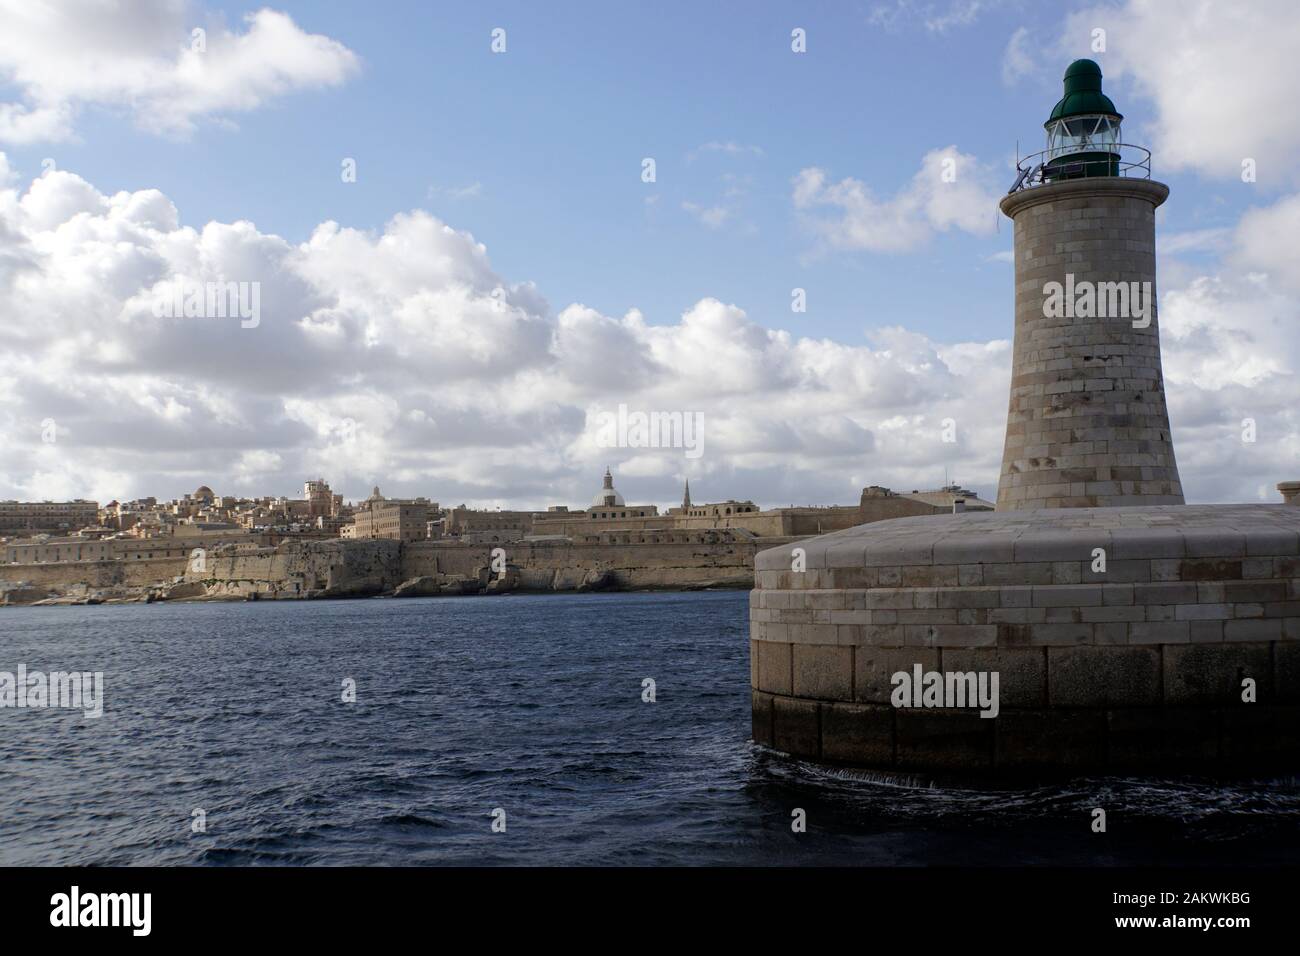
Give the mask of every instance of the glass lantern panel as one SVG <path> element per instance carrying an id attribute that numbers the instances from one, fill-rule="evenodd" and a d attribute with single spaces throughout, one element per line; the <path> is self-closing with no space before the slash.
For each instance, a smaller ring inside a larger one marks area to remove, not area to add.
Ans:
<path id="1" fill-rule="evenodd" d="M 1120 142 L 1118 121 L 1103 115 L 1088 115 L 1059 120 L 1052 124 L 1047 131 L 1049 159 L 1065 154 L 1097 148 L 1108 149 Z"/>

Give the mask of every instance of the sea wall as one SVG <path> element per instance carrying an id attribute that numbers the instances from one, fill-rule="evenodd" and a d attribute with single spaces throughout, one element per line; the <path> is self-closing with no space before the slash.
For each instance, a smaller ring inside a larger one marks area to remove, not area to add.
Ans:
<path id="1" fill-rule="evenodd" d="M 378 594 L 396 587 L 402 579 L 400 545 L 397 541 L 379 540 L 348 541 L 332 540 L 312 542 L 285 542 L 274 548 L 247 549 L 228 547 L 207 551 L 199 561 L 191 561 L 185 572 L 185 583 L 203 583 L 208 597 L 233 597 L 279 599 L 358 596 Z"/>
<path id="2" fill-rule="evenodd" d="M 1283 504 L 1029 510 L 896 519 L 799 542 L 805 558 L 796 564 L 788 547 L 766 550 L 757 557 L 756 589 L 750 595 L 753 739 L 778 751 L 816 760 L 906 771 L 1148 770 L 1155 767 L 1260 770 L 1293 766 L 1300 755 L 1300 510 Z M 985 713 L 967 702 L 918 700 L 894 693 L 917 669 L 924 673 L 999 678 L 997 706 Z"/>
<path id="3" fill-rule="evenodd" d="M 445 575 L 473 578 L 489 572 L 496 576 L 499 572 L 493 569 L 493 550 L 501 549 L 497 569 L 503 564 L 514 588 L 526 590 L 575 590 L 594 578 L 602 579 L 602 586 L 615 589 L 675 589 L 695 587 L 753 587 L 753 559 L 758 547 L 754 538 L 721 534 L 680 535 L 697 540 L 646 543 L 623 541 L 623 535 L 613 534 L 589 541 L 565 540 L 478 545 L 428 541 L 409 543 L 404 547 L 402 565 L 404 578 Z"/>
<path id="4" fill-rule="evenodd" d="M 608 532 L 579 538 L 493 544 L 428 541 L 402 543 L 385 540 L 286 541 L 273 548 L 229 544 L 203 550 L 186 557 L 108 561 L 66 561 L 31 564 L 0 564 L 0 590 L 13 595 L 9 603 L 30 603 L 50 597 L 74 595 L 80 600 L 169 598 L 250 599 L 291 599 L 362 596 L 393 592 L 406 595 L 525 591 L 680 589 L 753 586 L 753 561 L 758 549 L 794 539 L 757 539 L 744 531 Z"/>
<path id="5" fill-rule="evenodd" d="M 181 557 L 154 559 L 43 563 L 0 564 L 0 581 L 11 585 L 25 582 L 38 587 L 60 590 L 78 584 L 97 588 L 120 587 L 142 587 L 170 582 L 185 572 L 186 559 Z"/>

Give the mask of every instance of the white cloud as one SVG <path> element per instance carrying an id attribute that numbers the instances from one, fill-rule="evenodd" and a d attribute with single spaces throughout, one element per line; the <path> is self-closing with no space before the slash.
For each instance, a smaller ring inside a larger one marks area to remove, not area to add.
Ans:
<path id="1" fill-rule="evenodd" d="M 1221 251 L 1225 249 L 1233 231 L 1226 227 L 1213 227 L 1204 229 L 1157 233 L 1157 255 L 1177 255 L 1189 252 L 1202 252 Z"/>
<path id="2" fill-rule="evenodd" d="M 760 146 L 749 144 L 743 144 L 732 141 L 710 141 L 687 154 L 687 162 L 691 162 L 703 154 L 716 153 L 731 157 L 744 156 L 755 156 L 760 157 L 764 155 L 764 151 Z"/>
<path id="3" fill-rule="evenodd" d="M 1034 54 L 1029 31 L 1026 27 L 1020 27 L 1012 35 L 1004 51 L 1002 63 L 1002 80 L 1005 85 L 1012 85 L 1024 77 L 1035 74 L 1039 68 Z"/>
<path id="4" fill-rule="evenodd" d="M 939 484 L 945 470 L 990 497 L 995 490 L 1004 429 L 1011 347 L 1003 340 L 939 344 L 880 315 L 865 342 L 846 344 L 764 327 L 738 305 L 702 298 L 669 324 L 654 324 L 637 310 L 613 317 L 576 302 L 555 313 L 534 285 L 501 277 L 478 240 L 419 210 L 400 214 L 375 233 L 324 222 L 303 242 L 291 242 L 241 221 L 185 227 L 171 201 L 155 190 L 105 195 L 70 171 L 0 187 L 0 498 L 175 496 L 201 483 L 239 493 L 294 493 L 305 476 L 323 475 L 352 498 L 378 484 L 393 494 L 424 494 L 441 501 L 538 506 L 589 501 L 606 463 L 614 466 L 628 500 L 670 503 L 688 473 L 697 498 L 747 497 L 765 504 L 852 502 L 867 483 L 908 489 Z M 1160 314 L 1176 449 L 1193 500 L 1254 499 L 1260 486 L 1295 477 L 1300 428 L 1294 401 L 1300 342 L 1294 334 L 1300 265 L 1258 250 L 1296 248 L 1297 218 L 1289 199 L 1248 214 L 1228 238 L 1217 270 L 1164 288 Z M 647 411 L 699 412 L 705 417 L 704 456 L 599 447 L 597 421 L 620 404 Z M 262 322 L 244 330 L 236 320 L 157 318 L 151 291 L 175 279 L 261 282 Z M 960 216 L 929 210 L 924 195 L 912 207 L 927 231 Z M 1257 420 L 1259 442 L 1242 446 L 1240 421 Z M 958 443 L 942 442 L 943 419 L 956 420 Z M 58 424 L 57 443 L 42 442 L 41 421 Z M 0 156 L 0 180 L 12 178 Z M 812 197 L 831 187 L 813 182 Z"/>
<path id="5" fill-rule="evenodd" d="M 455 200 L 472 199 L 482 197 L 482 186 L 481 182 L 476 181 L 467 185 L 456 187 L 443 187 L 431 186 L 426 193 L 429 199 L 444 198 Z"/>
<path id="6" fill-rule="evenodd" d="M 719 205 L 704 206 L 688 201 L 684 201 L 681 207 L 710 229 L 718 229 L 727 222 L 731 214 L 729 209 Z"/>
<path id="7" fill-rule="evenodd" d="M 921 23 L 928 32 L 942 34 L 956 27 L 968 26 L 976 21 L 982 14 L 1000 6 L 1000 0 L 951 0 L 944 4 L 914 0 L 893 0 L 893 3 L 877 3 L 868 12 L 867 21 L 870 25 L 892 30 L 915 23 Z"/>
<path id="8" fill-rule="evenodd" d="M 720 196 L 716 201 L 699 203 L 688 200 L 681 202 L 681 208 L 708 229 L 718 230 L 730 224 L 732 231 L 745 235 L 754 235 L 758 230 L 757 224 L 745 217 L 751 187 L 754 181 L 752 176 L 726 172 L 719 177 L 722 187 Z"/>
<path id="9" fill-rule="evenodd" d="M 806 228 L 817 238 L 817 250 L 862 250 L 874 252 L 901 252 L 915 249 L 929 240 L 934 232 L 955 229 L 983 236 L 993 232 L 999 191 L 992 185 L 991 171 L 970 155 L 960 153 L 954 145 L 928 152 L 912 180 L 892 198 L 879 199 L 864 182 L 850 177 L 831 183 L 826 172 L 818 167 L 803 168 L 793 180 L 792 201 Z M 819 215 L 821 209 L 830 210 L 831 215 Z"/>
<path id="10" fill-rule="evenodd" d="M 932 32 L 943 33 L 956 26 L 966 26 L 974 22 L 983 11 L 994 5 L 987 3 L 982 0 L 955 0 L 946 10 L 928 15 L 925 21 L 926 29 Z"/>
<path id="11" fill-rule="evenodd" d="M 353 497 L 378 483 L 389 493 L 427 494 L 439 500 L 539 505 L 588 501 L 606 463 L 627 476 L 619 485 L 630 498 L 668 503 L 679 495 L 679 478 L 689 473 L 700 496 L 745 496 L 767 502 L 853 502 L 864 484 L 934 485 L 945 463 L 991 492 L 1000 450 L 1009 357 L 1006 342 L 945 346 L 899 328 L 882 328 L 868 343 L 849 345 L 765 329 L 736 305 L 703 298 L 668 325 L 652 325 L 636 309 L 616 318 L 575 303 L 554 314 L 535 286 L 501 277 L 476 239 L 418 210 L 396 216 L 378 233 L 325 222 L 298 244 L 240 222 L 182 226 L 174 205 L 155 190 L 105 195 L 69 171 L 0 190 L 0 497 L 92 494 L 102 498 L 178 494 L 201 482 L 241 493 L 292 493 L 307 475 L 323 474 Z M 689 462 L 681 452 L 599 448 L 595 413 L 621 403 L 635 409 L 703 413 L 705 457 Z M 157 318 L 152 291 L 176 280 L 261 283 L 261 324 L 244 330 L 236 320 Z M 959 445 L 942 444 L 940 420 L 951 415 L 962 423 Z M 57 445 L 42 444 L 40 422 L 49 417 L 60 425 Z"/>
<path id="12" fill-rule="evenodd" d="M 1280 287 L 1300 294 L 1300 258 L 1296 255 L 1300 246 L 1300 194 L 1294 194 L 1283 198 L 1270 207 L 1249 209 L 1243 216 L 1236 233 L 1236 244 L 1232 254 L 1233 262 L 1239 269 L 1257 271 L 1269 277 Z"/>
<path id="13" fill-rule="evenodd" d="M 1300 243 L 1300 219 L 1294 213 L 1300 198 L 1292 195 L 1269 208 L 1247 212 L 1228 240 L 1229 248 L 1216 272 L 1198 277 L 1162 295 L 1160 314 L 1166 380 L 1180 469 L 1188 496 L 1201 500 L 1249 500 L 1258 485 L 1267 486 L 1270 500 L 1276 500 L 1275 483 L 1300 476 L 1300 411 L 1296 404 L 1296 383 L 1300 378 L 1300 336 L 1295 335 L 1295 317 L 1300 311 L 1300 260 L 1273 252 L 1277 245 Z M 1242 422 L 1248 419 L 1255 423 L 1256 442 L 1244 442 Z"/>
<path id="14" fill-rule="evenodd" d="M 138 0 L 125 4 L 78 0 L 48 3 L 31 0 L 0 0 L 0 79 L 21 91 L 21 102 L 0 103 L 0 141 L 19 143 L 65 140 L 74 136 L 76 114 L 83 106 L 101 106 L 130 112 L 141 127 L 159 134 L 182 135 L 192 130 L 199 119 L 253 110 L 275 98 L 298 91 L 338 85 L 359 69 L 357 56 L 336 40 L 303 31 L 287 14 L 264 8 L 244 17 L 244 31 L 231 30 L 182 0 Z M 195 50 L 192 35 L 194 29 L 206 30 L 205 49 Z"/>
<path id="15" fill-rule="evenodd" d="M 242 452 L 234 467 L 234 480 L 237 485 L 252 486 L 276 472 L 282 466 L 282 458 L 277 452 L 262 449 L 253 449 Z M 251 494 L 260 494 L 255 491 Z"/>

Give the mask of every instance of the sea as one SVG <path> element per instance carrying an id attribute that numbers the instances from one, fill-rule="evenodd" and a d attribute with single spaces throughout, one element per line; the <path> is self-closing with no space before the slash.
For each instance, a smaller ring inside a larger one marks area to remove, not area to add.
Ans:
<path id="1" fill-rule="evenodd" d="M 819 766 L 765 750 L 751 742 L 746 593 L 708 591 L 281 602 L 169 603 L 0 609 L 0 670 L 103 672 L 103 716 L 67 709 L 0 709 L 0 865 L 428 865 L 927 866 L 1293 864 L 1300 860 L 1300 777 L 1230 780 L 1131 776 L 1002 786 Z M 1094 832 L 1095 808 L 1106 809 L 1106 832 Z"/>

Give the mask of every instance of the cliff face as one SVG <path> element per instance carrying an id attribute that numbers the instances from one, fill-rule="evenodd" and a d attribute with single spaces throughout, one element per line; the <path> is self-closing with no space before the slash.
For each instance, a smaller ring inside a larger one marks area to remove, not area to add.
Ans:
<path id="1" fill-rule="evenodd" d="M 227 600 L 356 597 L 396 592 L 398 596 L 492 593 L 511 591 L 565 591 L 753 587 L 753 556 L 760 547 L 778 543 L 780 539 L 756 539 L 746 534 L 723 531 L 680 533 L 645 541 L 635 534 L 608 534 L 587 539 L 473 545 L 426 540 L 407 544 L 384 540 L 291 541 L 272 548 L 226 545 L 183 559 L 160 561 L 64 562 L 35 565 L 0 565 L 0 592 L 12 592 L 12 603 L 174 599 Z"/>

